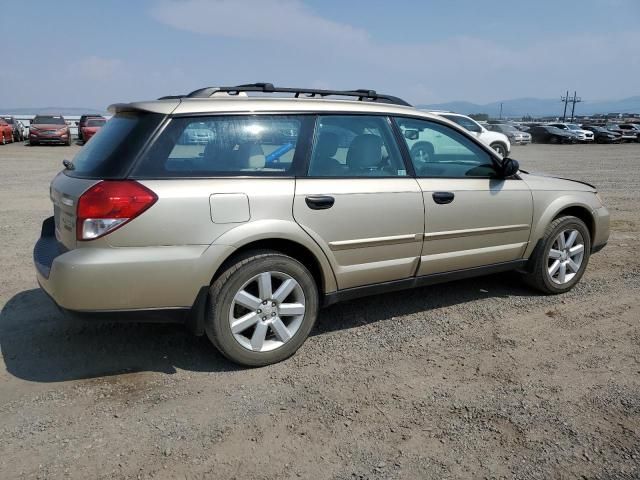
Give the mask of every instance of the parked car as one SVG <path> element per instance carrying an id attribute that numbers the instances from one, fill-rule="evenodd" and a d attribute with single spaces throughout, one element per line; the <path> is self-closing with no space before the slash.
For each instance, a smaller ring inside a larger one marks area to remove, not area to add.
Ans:
<path id="1" fill-rule="evenodd" d="M 622 135 L 616 132 L 611 131 L 601 126 L 597 126 L 583 125 L 582 128 L 590 131 L 594 133 L 595 143 L 620 143 Z"/>
<path id="2" fill-rule="evenodd" d="M 592 131 L 586 130 L 581 129 L 578 125 L 570 123 L 550 123 L 549 125 L 557 128 L 561 130 L 567 131 L 573 133 L 576 137 L 578 141 L 583 142 L 594 142 L 594 135 Z"/>
<path id="3" fill-rule="evenodd" d="M 5 116 L 1 118 L 8 124 L 12 127 L 13 141 L 17 142 L 25 140 L 25 129 L 23 124 L 12 116 Z"/>
<path id="4" fill-rule="evenodd" d="M 33 254 L 39 284 L 60 307 L 92 318 L 113 316 L 140 320 L 147 309 L 155 316 L 166 314 L 185 322 L 198 334 L 206 334 L 226 357 L 243 365 L 267 365 L 287 358 L 301 346 L 313 328 L 320 307 L 343 300 L 476 275 L 518 269 L 530 284 L 551 295 L 569 291 L 582 278 L 591 254 L 603 248 L 609 236 L 609 214 L 591 184 L 521 172 L 516 160 L 502 157 L 473 134 L 442 117 L 417 110 L 399 98 L 367 90 L 347 91 L 277 88 L 270 84 L 202 88 L 186 96 L 111 106 L 114 116 L 53 180 L 49 191 L 54 215 L 45 220 Z M 203 123 L 215 134 L 207 145 L 179 145 L 182 132 Z M 263 92 L 262 98 L 220 98 L 215 92 Z M 358 101 L 335 100 L 336 95 Z"/>
<path id="5" fill-rule="evenodd" d="M 62 115 L 37 115 L 31 122 L 29 130 L 29 144 L 33 146 L 43 143 L 53 143 L 71 145 L 71 134 L 70 129 Z"/>
<path id="6" fill-rule="evenodd" d="M 214 136 L 214 132 L 206 124 L 202 123 L 202 124 L 193 125 L 188 129 L 183 132 L 179 141 L 180 144 L 206 144 L 212 141 Z"/>
<path id="7" fill-rule="evenodd" d="M 80 117 L 80 119 L 77 124 L 78 128 L 78 139 L 81 141 L 86 141 L 83 136 L 83 128 L 86 127 L 86 122 L 87 124 L 88 119 L 93 118 L 103 119 L 107 120 L 102 116 L 97 114 L 85 114 Z"/>
<path id="8" fill-rule="evenodd" d="M 529 129 L 533 142 L 538 143 L 564 144 L 573 143 L 577 143 L 578 140 L 575 134 L 568 130 L 569 129 L 562 130 L 556 127 L 549 125 L 542 125 L 540 126 L 534 126 Z"/>
<path id="9" fill-rule="evenodd" d="M 510 124 L 489 124 L 485 127 L 489 130 L 502 133 L 507 136 L 511 144 L 526 145 L 531 144 L 531 135 L 528 133 L 520 130 L 514 126 Z"/>
<path id="10" fill-rule="evenodd" d="M 4 145 L 8 143 L 13 143 L 13 130 L 12 126 L 7 123 L 3 118 L 0 118 L 0 144 Z"/>
<path id="11" fill-rule="evenodd" d="M 630 129 L 624 128 L 620 128 L 625 124 L 609 123 L 605 125 L 608 130 L 621 134 L 621 142 L 634 142 L 638 140 L 638 136 L 636 132 Z"/>
<path id="12" fill-rule="evenodd" d="M 627 123 L 623 124 L 618 124 L 618 129 L 623 132 L 623 134 L 631 135 L 635 135 L 635 140 L 636 142 L 640 142 L 640 125 L 630 123 Z"/>
<path id="13" fill-rule="evenodd" d="M 469 131 L 481 141 L 492 148 L 502 156 L 505 157 L 509 155 L 511 149 L 511 145 L 507 136 L 502 133 L 489 130 L 471 118 L 467 116 L 459 114 L 447 112 L 430 112 L 439 115 L 455 123 Z"/>
<path id="14" fill-rule="evenodd" d="M 82 138 L 85 143 L 89 141 L 106 123 L 106 118 L 88 118 L 85 123 L 81 130 L 82 130 Z"/>

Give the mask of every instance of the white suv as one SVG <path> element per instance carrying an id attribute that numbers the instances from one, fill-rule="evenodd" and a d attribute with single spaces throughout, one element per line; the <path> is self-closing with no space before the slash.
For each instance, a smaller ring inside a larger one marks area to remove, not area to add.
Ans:
<path id="1" fill-rule="evenodd" d="M 485 144 L 489 146 L 503 157 L 507 157 L 510 153 L 511 145 L 508 137 L 504 134 L 499 132 L 491 131 L 487 129 L 469 117 L 464 115 L 447 112 L 429 112 L 448 119 L 459 125 L 470 132 Z"/>

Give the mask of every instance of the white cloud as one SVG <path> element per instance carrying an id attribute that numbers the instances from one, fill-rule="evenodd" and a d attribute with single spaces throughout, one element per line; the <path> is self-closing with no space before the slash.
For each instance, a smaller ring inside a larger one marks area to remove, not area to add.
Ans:
<path id="1" fill-rule="evenodd" d="M 89 56 L 71 64 L 70 67 L 70 73 L 75 76 L 90 80 L 109 80 L 123 73 L 124 65 L 120 59 L 113 59 L 94 56 Z"/>
<path id="2" fill-rule="evenodd" d="M 150 12 L 155 19 L 174 28 L 220 39 L 225 47 L 213 42 L 210 66 L 218 80 L 232 78 L 242 82 L 267 80 L 280 83 L 348 88 L 374 88 L 405 96 L 412 102 L 430 102 L 458 99 L 485 101 L 525 96 L 557 96 L 566 88 L 602 90 L 603 72 L 628 78 L 640 74 L 639 57 L 631 49 L 640 43 L 640 33 L 585 34 L 528 41 L 511 41 L 499 42 L 467 36 L 459 32 L 435 42 L 410 43 L 382 41 L 363 29 L 352 26 L 346 20 L 338 21 L 325 18 L 298 0 L 158 0 Z M 619 95 L 637 93 L 628 91 Z M 394 24 L 395 31 L 402 28 Z"/>
<path id="3" fill-rule="evenodd" d="M 369 40 L 367 32 L 349 25 L 325 19 L 317 15 L 298 0 L 162 0 L 152 10 L 152 15 L 158 20 L 173 27 L 199 33 L 235 38 L 265 40 L 276 40 L 291 44 L 313 41 L 322 43 L 336 39 L 346 46 L 366 45 Z"/>

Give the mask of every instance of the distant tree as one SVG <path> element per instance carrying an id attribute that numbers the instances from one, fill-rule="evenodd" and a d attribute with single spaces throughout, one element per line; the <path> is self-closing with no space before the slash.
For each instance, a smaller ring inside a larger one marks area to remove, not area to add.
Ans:
<path id="1" fill-rule="evenodd" d="M 485 113 L 473 113 L 475 114 L 470 114 L 469 117 L 477 121 L 485 121 L 489 120 L 489 115 Z"/>

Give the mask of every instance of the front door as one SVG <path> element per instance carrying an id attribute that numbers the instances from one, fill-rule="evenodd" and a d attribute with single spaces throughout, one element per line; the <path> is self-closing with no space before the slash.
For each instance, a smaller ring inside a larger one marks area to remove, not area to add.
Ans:
<path id="1" fill-rule="evenodd" d="M 504 263 L 522 258 L 529 240 L 533 209 L 532 195 L 525 182 L 517 178 L 501 179 L 496 170 L 497 165 L 491 154 L 466 136 L 448 126 L 436 122 L 398 117 L 397 122 L 404 135 L 424 197 L 425 211 L 424 243 L 417 275 L 425 275 Z"/>

